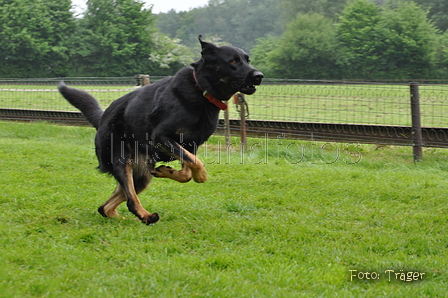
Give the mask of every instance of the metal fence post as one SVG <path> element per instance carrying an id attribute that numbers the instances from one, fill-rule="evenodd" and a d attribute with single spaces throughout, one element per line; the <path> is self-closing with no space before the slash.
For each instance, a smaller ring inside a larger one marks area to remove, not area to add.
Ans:
<path id="1" fill-rule="evenodd" d="M 420 105 L 419 88 L 419 84 L 415 82 L 410 83 L 411 105 L 412 127 L 413 150 L 414 162 L 419 162 L 422 158 L 422 135 L 421 122 Z"/>

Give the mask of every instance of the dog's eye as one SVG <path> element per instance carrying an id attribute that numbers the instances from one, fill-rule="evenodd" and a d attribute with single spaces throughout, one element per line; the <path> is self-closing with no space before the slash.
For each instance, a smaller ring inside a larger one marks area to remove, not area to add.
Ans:
<path id="1" fill-rule="evenodd" d="M 231 64 L 236 65 L 239 63 L 235 60 L 234 59 L 231 63 Z"/>

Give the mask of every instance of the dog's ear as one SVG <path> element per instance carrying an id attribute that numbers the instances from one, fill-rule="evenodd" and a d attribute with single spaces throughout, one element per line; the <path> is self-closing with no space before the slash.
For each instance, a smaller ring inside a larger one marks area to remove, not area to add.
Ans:
<path id="1" fill-rule="evenodd" d="M 208 54 L 212 54 L 214 53 L 216 48 L 218 47 L 212 43 L 206 42 L 202 40 L 202 35 L 200 35 L 199 34 L 198 39 L 201 44 L 202 50 L 201 54 L 204 55 Z"/>

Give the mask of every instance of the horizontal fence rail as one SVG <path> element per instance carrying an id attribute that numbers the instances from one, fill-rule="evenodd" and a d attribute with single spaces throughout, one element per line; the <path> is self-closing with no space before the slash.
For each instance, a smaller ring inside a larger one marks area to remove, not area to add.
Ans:
<path id="1" fill-rule="evenodd" d="M 386 144 L 406 146 L 413 146 L 412 131 L 412 127 L 408 126 L 357 125 L 353 124 L 321 123 L 306 123 L 275 121 L 246 120 L 246 134 L 250 137 L 264 137 L 282 139 L 293 139 L 315 141 L 324 141 L 355 142 L 371 144 Z M 0 119 L 19 121 L 29 121 L 40 120 L 80 126 L 91 126 L 80 112 L 71 112 L 31 110 L 0 109 Z M 422 127 L 422 141 L 424 147 L 431 147 L 448 148 L 448 128 L 440 128 Z M 241 130 L 241 120 L 231 119 L 229 125 L 230 130 L 234 136 L 238 136 Z M 217 134 L 224 135 L 227 128 L 224 122 L 224 119 L 220 119 L 216 131 Z"/>
<path id="2" fill-rule="evenodd" d="M 265 80 L 254 95 L 247 96 L 235 105 L 233 100 L 229 100 L 228 129 L 225 120 L 220 120 L 217 133 L 224 134 L 230 130 L 233 135 L 239 134 L 245 122 L 247 136 L 260 137 L 301 139 L 306 140 L 390 144 L 412 146 L 416 149 L 423 147 L 433 147 L 448 148 L 448 84 L 434 82 L 416 83 L 360 82 L 285 80 Z M 143 82 L 154 82 L 162 77 L 137 76 L 121 78 L 76 78 L 32 79 L 24 80 L 16 79 L 0 80 L 0 119 L 29 121 L 37 119 L 79 125 L 88 125 L 81 113 L 65 101 L 57 91 L 57 83 L 63 79 L 67 85 L 86 90 L 98 99 L 104 109 L 115 99 L 137 88 Z M 418 128 L 414 127 L 416 114 L 411 111 L 411 104 L 417 93 L 419 100 L 417 108 L 420 124 Z M 416 129 L 421 132 L 421 138 L 416 138 Z M 240 114 L 244 110 L 244 117 Z"/>
<path id="3" fill-rule="evenodd" d="M 296 139 L 301 140 L 330 142 L 334 141 L 351 143 L 386 144 L 405 146 L 413 146 L 413 140 L 412 127 L 406 126 L 397 126 L 363 125 L 328 123 L 308 123 L 286 122 L 247 120 L 246 125 L 247 129 L 246 132 L 249 137 L 265 137 L 283 139 Z M 436 128 L 422 127 L 422 145 L 425 147 L 431 147 L 448 148 L 448 128 Z M 230 130 L 237 136 L 241 128 L 240 120 L 230 120 Z M 216 131 L 221 134 L 225 134 L 226 126 L 222 118 Z"/>

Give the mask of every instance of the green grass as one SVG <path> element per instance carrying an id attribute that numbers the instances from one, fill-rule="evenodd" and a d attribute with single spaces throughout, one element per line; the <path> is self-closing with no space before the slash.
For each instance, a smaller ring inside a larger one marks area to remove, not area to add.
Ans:
<path id="1" fill-rule="evenodd" d="M 422 163 L 413 164 L 411 148 L 365 145 L 325 144 L 283 140 L 249 140 L 247 154 L 241 155 L 236 138 L 227 155 L 222 137 L 213 136 L 200 153 L 209 173 L 209 180 L 203 184 L 190 183 L 182 184 L 170 180 L 154 179 L 149 189 L 139 196 L 148 211 L 158 211 L 162 218 L 156 225 L 146 226 L 135 220 L 123 204 L 118 211 L 128 220 L 102 218 L 95 210 L 113 191 L 115 184 L 113 179 L 97 172 L 93 144 L 93 128 L 60 126 L 43 123 L 22 123 L 0 122 L 0 222 L 0 248 L 0 297 L 334 297 L 443 297 L 448 295 L 448 240 L 446 235 L 448 204 L 448 153 L 446 149 L 426 149 Z M 386 270 L 424 272 L 423 280 L 413 283 L 387 278 Z M 380 281 L 350 280 L 350 270 L 380 273 Z"/>
<path id="2" fill-rule="evenodd" d="M 360 84 L 319 85 L 315 84 L 297 84 L 295 85 L 261 85 L 254 95 L 246 96 L 250 112 L 249 119 L 287 121 L 337 123 L 390 125 L 411 125 L 409 85 L 394 85 L 378 84 L 374 85 Z M 65 101 L 53 85 L 0 85 L 0 108 L 38 109 L 78 111 Z M 422 126 L 433 127 L 448 127 L 448 118 L 444 115 L 448 114 L 448 85 L 421 85 L 420 89 L 422 122 Z M 104 109 L 115 99 L 133 90 L 134 86 L 98 86 L 86 85 L 74 87 L 87 90 L 99 100 Z M 230 118 L 238 119 L 239 115 L 230 100 Z"/>
<path id="3" fill-rule="evenodd" d="M 79 111 L 68 103 L 59 93 L 57 89 L 57 82 L 52 85 L 0 85 L 0 108 L 49 110 L 62 111 Z M 135 89 L 135 86 L 117 85 L 71 85 L 67 83 L 69 86 L 87 91 L 100 101 L 101 107 L 106 108 L 114 100 L 130 92 Z"/>

